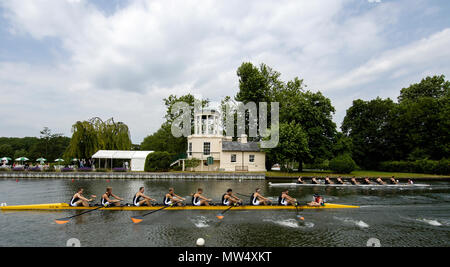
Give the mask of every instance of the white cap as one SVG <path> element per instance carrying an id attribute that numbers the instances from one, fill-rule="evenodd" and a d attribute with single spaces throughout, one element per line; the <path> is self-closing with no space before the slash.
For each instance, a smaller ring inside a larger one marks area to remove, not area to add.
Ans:
<path id="1" fill-rule="evenodd" d="M 197 246 L 204 246 L 205 244 L 205 240 L 202 238 L 197 239 L 197 243 L 196 241 Z"/>

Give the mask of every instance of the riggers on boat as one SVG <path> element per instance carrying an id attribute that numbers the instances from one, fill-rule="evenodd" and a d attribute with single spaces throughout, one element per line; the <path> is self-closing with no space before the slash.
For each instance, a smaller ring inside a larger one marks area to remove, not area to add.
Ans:
<path id="1" fill-rule="evenodd" d="M 243 205 L 234 207 L 233 210 L 287 210 L 306 209 L 336 209 L 359 208 L 359 206 L 336 204 L 326 203 L 322 206 L 311 206 L 303 205 L 295 207 L 296 206 L 287 206 L 277 205 L 261 206 Z M 45 210 L 87 210 L 98 209 L 100 206 L 84 207 L 72 207 L 66 203 L 53 203 L 49 204 L 20 205 L 14 206 L 1 206 L 0 210 L 5 211 L 22 211 Z M 101 208 L 98 210 L 126 211 L 146 211 L 157 210 L 164 206 L 157 206 L 145 207 L 147 206 L 140 207 L 124 205 L 126 206 L 110 207 Z M 175 206 L 167 208 L 166 210 L 222 210 L 227 207 L 220 205 L 210 206 L 194 206 L 188 205 L 186 206 Z"/>

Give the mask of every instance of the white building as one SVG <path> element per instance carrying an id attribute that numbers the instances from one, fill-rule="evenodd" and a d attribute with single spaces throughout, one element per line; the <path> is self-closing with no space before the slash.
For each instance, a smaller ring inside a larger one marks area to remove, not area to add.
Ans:
<path id="1" fill-rule="evenodd" d="M 200 160 L 201 164 L 193 170 L 198 171 L 239 171 L 262 172 L 266 171 L 265 166 L 265 153 L 263 153 L 256 142 L 247 142 L 247 136 L 244 135 L 236 141 L 232 141 L 232 137 L 227 136 L 223 136 L 219 127 L 220 117 L 218 113 L 214 110 L 205 110 L 194 115 L 194 134 L 188 137 L 188 146 L 187 155 L 188 159 L 196 158 Z M 183 170 L 185 170 L 185 161 L 182 160 Z"/>
<path id="2" fill-rule="evenodd" d="M 91 157 L 97 160 L 95 165 L 101 168 L 102 162 L 106 164 L 108 161 L 111 162 L 115 159 L 124 160 L 130 160 L 130 167 L 131 171 L 144 171 L 145 161 L 148 154 L 153 153 L 153 151 L 129 151 L 107 150 L 100 150 Z"/>

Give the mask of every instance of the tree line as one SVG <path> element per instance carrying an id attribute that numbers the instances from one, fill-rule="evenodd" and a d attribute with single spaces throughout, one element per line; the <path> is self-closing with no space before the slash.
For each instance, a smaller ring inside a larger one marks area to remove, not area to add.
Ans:
<path id="1" fill-rule="evenodd" d="M 8 157 L 13 160 L 20 157 L 26 157 L 33 161 L 41 157 L 43 157 L 50 161 L 54 161 L 56 159 L 61 157 L 66 150 L 71 139 L 60 134 L 52 134 L 51 129 L 45 126 L 41 132 L 40 130 L 40 137 L 26 137 L 22 138 L 8 137 L 0 137 L 0 157 Z"/>
<path id="2" fill-rule="evenodd" d="M 77 121 L 72 127 L 72 138 L 66 137 L 61 134 L 52 134 L 50 129 L 46 126 L 41 132 L 40 137 L 9 138 L 5 137 L 0 137 L 0 157 L 8 157 L 13 160 L 20 157 L 27 157 L 32 162 L 41 157 L 46 158 L 48 162 L 54 162 L 55 159 L 62 158 L 69 164 L 73 158 L 82 159 L 88 159 L 99 150 L 131 150 L 133 147 L 128 126 L 122 122 L 115 122 L 113 118 L 103 121 L 101 118 L 95 117 L 85 121 Z"/>
<path id="3" fill-rule="evenodd" d="M 239 90 L 235 96 L 227 96 L 222 101 L 222 108 L 235 102 L 268 102 L 279 102 L 280 108 L 279 124 L 280 134 L 279 145 L 275 148 L 266 150 L 266 168 L 270 169 L 274 163 L 278 163 L 288 170 L 295 168 L 302 170 L 303 166 L 338 169 L 348 172 L 358 167 L 370 170 L 380 170 L 388 166 L 394 170 L 392 162 L 408 162 L 410 168 L 403 168 L 404 171 L 425 171 L 425 167 L 411 168 L 412 161 L 418 164 L 440 164 L 441 171 L 431 168 L 428 173 L 449 172 L 449 136 L 450 116 L 449 93 L 450 83 L 443 75 L 424 78 L 421 82 L 409 86 L 400 90 L 400 95 L 396 102 L 388 98 L 384 99 L 379 97 L 368 101 L 357 99 L 347 111 L 339 131 L 332 119 L 336 110 L 330 100 L 319 91 L 309 90 L 303 80 L 297 77 L 287 82 L 280 79 L 281 73 L 264 64 L 256 65 L 245 61 L 237 70 L 237 76 L 239 80 Z M 168 99 L 164 99 L 167 111 L 165 121 L 159 130 L 145 138 L 141 145 L 141 149 L 167 152 L 180 155 L 186 152 L 187 146 L 186 138 L 174 138 L 169 131 L 172 120 L 171 108 L 176 101 L 184 101 L 192 105 L 196 99 L 190 94 L 182 96 L 171 95 Z M 253 141 L 261 141 L 263 136 L 257 136 Z M 203 100 L 205 107 L 209 105 L 209 100 Z M 246 122 L 250 118 L 246 113 Z"/>

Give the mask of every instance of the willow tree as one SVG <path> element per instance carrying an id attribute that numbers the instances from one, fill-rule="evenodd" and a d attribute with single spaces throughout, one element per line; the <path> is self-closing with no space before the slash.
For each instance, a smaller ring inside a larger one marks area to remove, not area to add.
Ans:
<path id="1" fill-rule="evenodd" d="M 96 117 L 86 121 L 77 121 L 72 127 L 72 133 L 73 133 L 70 144 L 66 153 L 66 157 L 89 158 L 100 149 L 108 150 L 130 150 L 132 145 L 128 126 L 121 122 L 115 122 L 112 118 L 104 121 L 97 117 Z"/>

